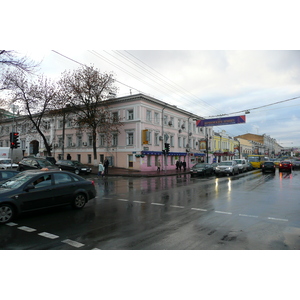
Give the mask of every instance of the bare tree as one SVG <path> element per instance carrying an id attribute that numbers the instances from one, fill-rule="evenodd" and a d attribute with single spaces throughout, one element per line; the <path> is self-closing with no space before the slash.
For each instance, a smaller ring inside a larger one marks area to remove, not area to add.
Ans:
<path id="1" fill-rule="evenodd" d="M 68 95 L 70 97 L 69 104 L 74 114 L 76 123 L 84 130 L 91 131 L 92 135 L 92 140 L 94 163 L 95 165 L 97 162 L 97 146 L 96 142 L 97 138 L 97 132 L 103 132 L 108 141 L 112 132 L 119 132 L 119 128 L 122 124 L 119 119 L 113 118 L 109 110 L 109 101 L 106 101 L 111 93 L 115 93 L 117 89 L 114 85 L 114 80 L 112 74 L 101 74 L 100 71 L 92 66 L 84 66 L 72 72 L 64 72 L 60 81 L 60 86 Z"/>
<path id="2" fill-rule="evenodd" d="M 34 61 L 30 60 L 25 56 L 21 57 L 18 57 L 18 55 L 16 51 L 12 50 L 0 50 L 0 70 L 5 68 L 3 67 L 12 67 L 16 68 L 21 71 L 29 73 L 32 73 L 39 64 L 35 63 Z"/>
<path id="3" fill-rule="evenodd" d="M 35 81 L 31 81 L 25 76 L 23 72 L 17 71 L 12 71 L 14 72 L 7 73 L 4 81 L 4 85 L 11 97 L 11 102 L 18 105 L 20 112 L 27 116 L 27 117 L 31 122 L 33 126 L 41 136 L 44 142 L 45 147 L 49 156 L 51 156 L 51 149 L 50 144 L 47 140 L 43 132 L 43 118 L 54 108 L 57 95 L 57 90 L 56 85 L 46 78 L 41 75 Z"/>

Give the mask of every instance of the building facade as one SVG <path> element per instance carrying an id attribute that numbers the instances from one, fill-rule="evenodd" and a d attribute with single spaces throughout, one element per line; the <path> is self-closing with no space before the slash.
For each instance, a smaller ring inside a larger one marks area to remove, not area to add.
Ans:
<path id="1" fill-rule="evenodd" d="M 64 124 L 62 116 L 48 116 L 43 119 L 42 129 L 48 143 L 52 145 L 52 156 L 57 160 L 70 153 L 72 159 L 80 161 L 86 164 L 97 164 L 105 159 L 109 160 L 111 166 L 146 171 L 156 170 L 159 161 L 162 169 L 174 168 L 177 160 L 185 161 L 188 167 L 199 161 L 204 161 L 206 157 L 211 161 L 211 157 L 205 150 L 211 148 L 212 128 L 202 128 L 196 127 L 196 121 L 202 117 L 154 98 L 141 94 L 105 100 L 109 103 L 109 111 L 120 118 L 122 125 L 119 129 L 120 133 L 116 132 L 98 133 L 97 138 L 97 158 L 95 163 L 93 156 L 92 143 L 92 134 L 88 129 L 76 127 L 72 119 L 72 115 L 68 115 Z M 12 118 L 7 118 L 1 122 L 0 131 L 0 146 L 9 146 L 9 133 L 14 129 L 20 134 L 20 143 L 24 156 L 33 155 L 46 156 L 46 151 L 43 140 L 25 116 L 16 116 Z M 162 154 L 167 142 L 170 146 L 170 152 L 167 156 Z M 109 139 L 104 135 L 110 135 Z"/>

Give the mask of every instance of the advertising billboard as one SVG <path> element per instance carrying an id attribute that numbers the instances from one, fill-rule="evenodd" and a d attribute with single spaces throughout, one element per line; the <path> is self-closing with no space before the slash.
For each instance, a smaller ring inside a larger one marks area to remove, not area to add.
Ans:
<path id="1" fill-rule="evenodd" d="M 207 119 L 201 120 L 197 120 L 196 122 L 196 126 L 199 127 L 219 126 L 226 125 L 238 124 L 242 123 L 246 123 L 246 116 L 244 115 L 240 115 L 242 116 L 238 116 L 219 118 Z"/>

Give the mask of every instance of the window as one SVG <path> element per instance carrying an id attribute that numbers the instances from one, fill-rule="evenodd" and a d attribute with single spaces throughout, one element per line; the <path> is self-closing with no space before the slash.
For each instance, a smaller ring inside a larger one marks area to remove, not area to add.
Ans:
<path id="1" fill-rule="evenodd" d="M 151 165 L 151 158 L 152 156 L 151 155 L 147 155 L 147 166 L 150 167 Z"/>
<path id="2" fill-rule="evenodd" d="M 88 146 L 92 146 L 93 142 L 93 138 L 90 134 L 88 137 Z"/>
<path id="3" fill-rule="evenodd" d="M 178 137 L 178 147 L 181 148 L 182 147 L 181 142 L 181 137 Z"/>
<path id="4" fill-rule="evenodd" d="M 167 125 L 168 120 L 168 116 L 166 115 L 164 115 L 164 124 Z"/>
<path id="5" fill-rule="evenodd" d="M 112 115 L 113 122 L 118 122 L 119 121 L 119 117 L 118 112 L 113 112 Z"/>
<path id="6" fill-rule="evenodd" d="M 154 136 L 154 142 L 157 147 L 159 144 L 159 133 L 155 133 Z"/>
<path id="7" fill-rule="evenodd" d="M 46 187 L 51 185 L 51 175 L 44 175 L 40 177 L 33 182 L 33 184 L 35 187 L 35 189 L 38 188 Z"/>
<path id="8" fill-rule="evenodd" d="M 82 136 L 77 136 L 77 145 L 78 147 L 82 147 Z"/>
<path id="9" fill-rule="evenodd" d="M 117 146 L 118 144 L 118 133 L 117 135 L 116 133 L 112 135 L 112 146 Z"/>
<path id="10" fill-rule="evenodd" d="M 170 146 L 173 147 L 174 147 L 174 136 L 170 136 Z"/>
<path id="11" fill-rule="evenodd" d="M 67 146 L 70 147 L 72 146 L 72 136 L 67 136 Z"/>
<path id="12" fill-rule="evenodd" d="M 129 120 L 133 120 L 134 118 L 134 113 L 133 109 L 129 110 L 127 112 L 127 119 Z"/>
<path id="13" fill-rule="evenodd" d="M 155 112 L 154 115 L 154 122 L 157 124 L 161 123 L 159 121 L 159 113 Z"/>
<path id="14" fill-rule="evenodd" d="M 60 173 L 62 174 L 58 173 L 55 173 L 54 176 L 55 184 L 59 184 L 68 183 L 73 181 L 71 176 L 68 174 Z"/>
<path id="15" fill-rule="evenodd" d="M 147 122 L 151 122 L 151 111 L 147 110 L 146 113 L 146 120 Z"/>
<path id="16" fill-rule="evenodd" d="M 92 155 L 90 154 L 88 154 L 88 164 L 91 164 L 92 162 Z"/>
<path id="17" fill-rule="evenodd" d="M 105 145 L 105 139 L 104 134 L 101 134 L 99 138 L 99 145 L 100 147 L 104 147 Z"/>
<path id="18" fill-rule="evenodd" d="M 133 145 L 134 143 L 134 136 L 133 132 L 128 132 L 127 135 L 127 145 Z"/>

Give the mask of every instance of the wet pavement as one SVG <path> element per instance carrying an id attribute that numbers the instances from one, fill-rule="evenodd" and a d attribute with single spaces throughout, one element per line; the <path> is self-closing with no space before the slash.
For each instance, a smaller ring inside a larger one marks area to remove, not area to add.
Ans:
<path id="1" fill-rule="evenodd" d="M 176 168 L 171 167 L 166 170 L 156 171 L 141 171 L 130 169 L 120 168 L 114 167 L 110 167 L 108 170 L 108 174 L 106 175 L 107 177 L 111 176 L 115 176 L 136 177 L 152 177 L 169 176 L 173 176 L 183 174 L 189 174 L 189 169 L 183 170 L 176 170 Z M 96 167 L 92 166 L 92 174 L 97 174 L 98 172 L 98 167 Z"/>

